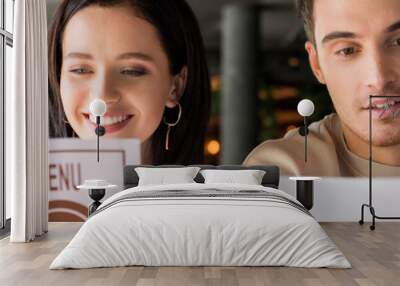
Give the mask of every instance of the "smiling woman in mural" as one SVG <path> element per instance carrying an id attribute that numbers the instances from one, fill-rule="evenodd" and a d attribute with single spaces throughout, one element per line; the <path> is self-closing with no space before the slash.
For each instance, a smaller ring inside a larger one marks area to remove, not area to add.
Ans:
<path id="1" fill-rule="evenodd" d="M 82 0 L 80 1 L 63 1 L 56 12 L 49 35 L 49 74 L 52 93 L 50 97 L 50 137 L 78 137 L 88 139 L 95 137 L 95 120 L 89 114 L 89 104 L 95 97 L 106 101 L 107 109 L 103 122 L 107 137 L 120 138 L 138 138 L 142 143 L 143 162 L 155 164 L 184 164 L 201 163 L 203 159 L 203 145 L 209 115 L 210 99 L 209 76 L 204 51 L 204 46 L 198 24 L 192 11 L 184 0 Z M 172 127 L 168 142 L 169 150 L 166 150 L 168 123 L 178 123 Z"/>

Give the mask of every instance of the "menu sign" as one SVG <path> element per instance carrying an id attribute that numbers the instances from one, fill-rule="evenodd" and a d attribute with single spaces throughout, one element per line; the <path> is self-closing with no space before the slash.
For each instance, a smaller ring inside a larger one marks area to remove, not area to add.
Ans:
<path id="1" fill-rule="evenodd" d="M 97 144 L 96 140 L 84 140 L 76 138 L 65 138 L 61 139 L 49 139 L 49 221 L 85 221 L 87 218 L 88 207 L 92 202 L 88 195 L 88 191 L 83 189 L 79 190 L 77 186 L 83 184 L 85 180 L 100 179 L 119 186 L 118 188 L 107 190 L 105 199 L 123 189 L 123 169 L 125 165 L 140 164 L 140 142 L 136 139 L 110 139 L 102 138 L 100 142 L 100 159 L 97 163 Z"/>

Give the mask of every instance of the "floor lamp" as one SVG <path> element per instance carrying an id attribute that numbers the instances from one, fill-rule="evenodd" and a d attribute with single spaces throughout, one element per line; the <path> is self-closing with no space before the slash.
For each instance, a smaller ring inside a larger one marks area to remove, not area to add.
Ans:
<path id="1" fill-rule="evenodd" d="M 106 131 L 106 130 L 101 124 L 101 117 L 106 113 L 107 109 L 106 103 L 102 100 L 100 99 L 96 99 L 91 102 L 89 107 L 90 111 L 91 114 L 96 118 L 96 122 L 97 126 L 95 130 L 95 132 L 97 136 L 97 162 L 99 162 L 99 148 L 100 150 L 99 141 L 100 137 L 105 135 Z"/>
<path id="2" fill-rule="evenodd" d="M 369 208 L 370 212 L 372 216 L 372 224 L 370 227 L 371 230 L 375 230 L 375 219 L 388 220 L 393 220 L 400 219 L 400 217 L 384 217 L 376 215 L 375 210 L 373 206 L 372 193 L 372 99 L 377 98 L 385 98 L 387 101 L 385 105 L 384 110 L 381 116 L 386 112 L 390 111 L 391 107 L 389 103 L 389 99 L 400 98 L 400 96 L 388 96 L 370 95 L 369 98 L 369 204 L 362 204 L 361 211 L 361 219 L 359 222 L 360 226 L 364 224 L 364 209 L 365 207 Z M 400 115 L 400 113 L 392 112 L 393 118 L 395 118 Z"/>
<path id="3" fill-rule="evenodd" d="M 306 164 L 307 162 L 308 155 L 307 144 L 307 136 L 309 132 L 308 127 L 307 118 L 309 117 L 314 113 L 315 107 L 312 101 L 308 99 L 303 99 L 305 100 L 300 101 L 297 107 L 297 110 L 300 115 L 304 117 L 304 126 L 302 126 L 299 130 L 300 135 L 305 137 L 305 142 L 304 148 L 305 159 Z"/>

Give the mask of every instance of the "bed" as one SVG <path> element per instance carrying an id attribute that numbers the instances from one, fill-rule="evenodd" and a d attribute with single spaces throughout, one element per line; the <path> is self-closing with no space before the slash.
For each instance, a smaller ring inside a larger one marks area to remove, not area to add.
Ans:
<path id="1" fill-rule="evenodd" d="M 72 240 L 50 265 L 50 269 L 110 267 L 141 265 L 146 266 L 270 266 L 350 268 L 350 264 L 343 254 L 336 246 L 309 212 L 293 197 L 279 189 L 279 168 L 275 166 L 213 166 L 201 165 L 196 167 L 204 174 L 197 173 L 192 183 L 177 183 L 140 185 L 138 173 L 140 169 L 150 170 L 154 166 L 125 166 L 124 171 L 124 190 L 105 200 L 95 213 L 86 221 Z M 260 170 L 263 174 L 258 185 L 233 182 L 223 183 L 203 179 L 210 170 Z M 162 166 L 166 170 L 183 168 L 185 166 Z M 154 170 L 161 170 L 159 166 Z"/>

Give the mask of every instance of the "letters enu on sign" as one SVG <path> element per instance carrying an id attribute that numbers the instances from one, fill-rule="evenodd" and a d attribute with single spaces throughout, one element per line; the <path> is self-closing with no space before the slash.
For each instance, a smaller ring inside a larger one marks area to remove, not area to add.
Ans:
<path id="1" fill-rule="evenodd" d="M 76 188 L 82 181 L 81 163 L 66 163 L 64 164 L 49 164 L 49 183 L 50 191 L 57 191 L 64 190 L 75 191 L 80 191 Z"/>

